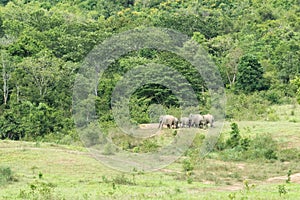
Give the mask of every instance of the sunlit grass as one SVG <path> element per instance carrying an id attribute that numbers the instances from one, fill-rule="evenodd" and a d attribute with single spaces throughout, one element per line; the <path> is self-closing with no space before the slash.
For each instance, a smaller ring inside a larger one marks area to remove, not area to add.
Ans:
<path id="1" fill-rule="evenodd" d="M 50 194 L 52 199 L 102 199 L 106 198 L 119 199 L 229 199 L 233 197 L 240 199 L 244 198 L 251 199 L 298 199 L 300 191 L 300 185 L 293 183 L 287 185 L 284 181 L 275 183 L 266 181 L 272 177 L 285 176 L 290 169 L 295 173 L 300 173 L 300 166 L 297 160 L 292 160 L 287 162 L 278 160 L 252 160 L 232 161 L 220 160 L 218 152 L 211 153 L 206 158 L 198 159 L 190 175 L 183 170 L 183 160 L 187 157 L 183 156 L 165 168 L 152 172 L 146 172 L 138 171 L 134 173 L 124 173 L 110 169 L 91 156 L 85 148 L 81 146 L 58 145 L 54 143 L 11 141 L 5 140 L 0 142 L 0 166 L 7 166 L 12 170 L 15 181 L 0 186 L 0 199 L 30 199 L 39 198 L 46 191 Z M 242 136 L 253 138 L 262 134 L 271 134 L 272 138 L 278 142 L 281 149 L 290 148 L 298 148 L 300 144 L 300 136 L 299 124 L 291 121 L 289 117 L 300 120 L 299 106 L 290 117 L 292 106 L 282 106 L 273 108 L 281 114 L 279 121 L 237 121 Z M 225 122 L 222 132 L 225 138 L 229 136 L 231 122 Z M 285 184 L 286 193 L 281 198 L 278 190 L 278 185 Z M 245 191 L 245 179 L 254 187 Z M 171 132 L 167 134 L 168 138 L 172 136 Z M 205 130 L 199 132 L 206 134 Z"/>

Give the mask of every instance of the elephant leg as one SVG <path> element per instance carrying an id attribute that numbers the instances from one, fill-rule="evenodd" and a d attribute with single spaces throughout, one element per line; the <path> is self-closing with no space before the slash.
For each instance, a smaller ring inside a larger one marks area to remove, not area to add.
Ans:
<path id="1" fill-rule="evenodd" d="M 197 128 L 201 128 L 201 123 L 199 122 L 197 122 Z"/>

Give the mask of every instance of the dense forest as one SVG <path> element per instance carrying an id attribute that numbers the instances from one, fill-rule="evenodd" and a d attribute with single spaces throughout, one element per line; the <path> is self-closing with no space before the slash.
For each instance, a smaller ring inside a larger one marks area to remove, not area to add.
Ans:
<path id="1" fill-rule="evenodd" d="M 59 141 L 68 138 L 76 138 L 72 113 L 72 99 L 75 77 L 84 59 L 94 47 L 113 35 L 139 27 L 162 27 L 176 30 L 190 37 L 207 51 L 219 69 L 227 95 L 226 118 L 255 120 L 256 119 L 272 119 L 272 110 L 267 108 L 273 104 L 291 104 L 300 99 L 300 0 L 266 0 L 262 1 L 252 0 L 234 1 L 230 0 L 54 0 L 0 0 L 0 97 L 0 138 L 20 139 L 53 138 Z M 156 63 L 171 66 L 182 73 L 190 83 L 196 93 L 201 107 L 205 110 L 209 110 L 209 94 L 205 83 L 188 62 L 170 52 L 151 49 L 143 49 L 125 55 L 114 61 L 102 77 L 97 89 L 97 111 L 100 121 L 110 124 L 112 120 L 110 98 L 114 87 L 124 74 L 135 66 Z M 159 85 L 149 84 L 137 90 L 131 98 L 133 120 L 137 123 L 148 123 L 153 121 L 148 112 L 152 105 L 161 104 L 169 111 L 175 112 L 179 105 L 177 100 L 169 89 Z"/>

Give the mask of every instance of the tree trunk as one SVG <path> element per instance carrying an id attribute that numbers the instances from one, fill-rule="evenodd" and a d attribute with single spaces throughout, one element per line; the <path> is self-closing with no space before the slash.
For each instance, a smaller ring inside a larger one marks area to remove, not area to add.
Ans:
<path id="1" fill-rule="evenodd" d="M 7 71 L 6 66 L 6 64 L 4 62 L 4 58 L 2 53 L 1 53 L 2 69 L 3 86 L 3 95 L 4 105 L 6 105 L 8 100 L 9 90 L 8 79 L 9 81 L 10 76 Z"/>

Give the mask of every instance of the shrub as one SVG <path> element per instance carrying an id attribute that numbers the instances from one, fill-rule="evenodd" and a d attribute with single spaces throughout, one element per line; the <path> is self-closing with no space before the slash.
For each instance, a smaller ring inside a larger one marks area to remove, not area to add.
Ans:
<path id="1" fill-rule="evenodd" d="M 280 196 L 287 194 L 287 192 L 286 188 L 284 184 L 280 185 L 278 185 L 278 191 Z"/>
<path id="2" fill-rule="evenodd" d="M 269 110 L 268 108 L 267 115 L 267 120 L 270 121 L 276 121 L 280 120 L 279 117 L 279 115 L 277 114 L 275 109 L 270 108 Z"/>
<path id="3" fill-rule="evenodd" d="M 241 94 L 237 95 L 232 93 L 227 93 L 226 95 L 227 99 L 227 103 L 225 108 L 226 110 L 226 116 L 227 118 L 231 118 L 237 120 L 259 120 L 263 118 L 270 104 L 270 102 L 265 99 L 262 98 L 259 94 L 259 93 L 254 92 L 256 93 L 245 95 L 247 94 Z"/>
<path id="4" fill-rule="evenodd" d="M 11 167 L 0 167 L 0 185 L 5 184 L 8 182 L 13 181 L 14 179 L 12 171 L 10 168 Z"/>
<path id="5" fill-rule="evenodd" d="M 221 151 L 225 149 L 226 147 L 226 141 L 224 139 L 224 134 L 221 133 L 220 136 L 219 136 L 215 146 L 215 150 L 217 151 Z"/>
<path id="6" fill-rule="evenodd" d="M 279 155 L 281 160 L 285 160 L 284 158 L 284 154 L 289 152 L 282 152 L 278 154 L 278 145 L 276 141 L 268 134 L 256 135 L 256 137 L 252 139 L 248 138 L 241 138 L 238 127 L 236 123 L 232 123 L 231 126 L 232 130 L 230 134 L 230 138 L 226 141 L 226 145 L 223 144 L 221 139 L 218 141 L 216 149 L 222 151 L 220 154 L 223 159 L 228 160 L 232 160 L 255 159 L 260 158 L 262 159 L 275 160 L 279 158 L 278 156 Z M 293 155 L 300 158 L 300 153 Z"/>
<path id="7" fill-rule="evenodd" d="M 113 155 L 115 150 L 113 146 L 110 142 L 109 142 L 105 144 L 104 147 L 102 154 L 105 155 Z"/>
<path id="8" fill-rule="evenodd" d="M 282 104 L 283 102 L 282 96 L 283 97 L 285 96 L 283 92 L 281 90 L 275 89 L 271 89 L 264 92 L 261 92 L 261 96 L 265 99 L 267 100 L 272 104 Z"/>
<path id="9" fill-rule="evenodd" d="M 281 162 L 295 160 L 300 160 L 300 151 L 298 149 L 294 148 L 289 148 L 291 149 L 284 149 L 279 151 L 278 154 L 278 158 Z"/>
<path id="10" fill-rule="evenodd" d="M 250 144 L 251 140 L 248 138 L 242 138 L 240 141 L 240 146 L 241 150 L 246 151 L 250 148 Z"/>
<path id="11" fill-rule="evenodd" d="M 286 183 L 290 183 L 291 181 L 291 177 L 292 173 L 291 169 L 290 169 L 287 174 L 287 178 Z"/>
<path id="12" fill-rule="evenodd" d="M 113 177 L 113 182 L 114 184 L 125 185 L 135 185 L 135 182 L 132 180 L 131 180 L 128 178 L 123 174 L 119 175 L 117 175 L 114 179 Z"/>
<path id="13" fill-rule="evenodd" d="M 188 176 L 187 181 L 188 184 L 192 184 L 193 180 L 192 177 Z"/>
<path id="14" fill-rule="evenodd" d="M 271 160 L 272 159 L 276 159 L 278 158 L 277 153 L 278 145 L 269 134 L 264 134 L 266 135 L 256 135 L 256 136 L 250 143 L 250 147 L 247 153 L 247 156 L 250 156 L 248 157 L 254 159 L 259 158 L 263 158 Z"/>
<path id="15" fill-rule="evenodd" d="M 231 125 L 231 129 L 232 129 L 230 133 L 230 137 L 226 142 L 227 146 L 231 148 L 234 148 L 238 146 L 241 138 L 240 133 L 240 131 L 237 124 L 236 123 L 232 123 Z"/>
<path id="16" fill-rule="evenodd" d="M 276 160 L 278 158 L 275 150 L 273 149 L 268 149 L 263 153 L 265 154 L 263 154 L 265 158 L 271 160 L 271 159 L 275 159 Z"/>
<path id="17" fill-rule="evenodd" d="M 156 140 L 152 139 L 146 139 L 146 141 L 145 139 L 139 147 L 140 152 L 145 152 L 143 153 L 152 152 L 158 151 L 157 150 L 159 147 L 159 145 L 158 145 Z"/>
<path id="18" fill-rule="evenodd" d="M 183 162 L 183 170 L 186 172 L 191 172 L 194 168 L 194 167 L 190 160 L 189 159 L 185 159 Z"/>
<path id="19" fill-rule="evenodd" d="M 99 144 L 103 144 L 107 142 L 106 139 L 105 135 L 100 131 L 100 128 L 98 124 L 96 123 L 91 123 L 85 128 L 80 131 L 80 137 L 83 142 L 84 142 L 85 146 L 90 147 Z"/>
<path id="20" fill-rule="evenodd" d="M 19 194 L 19 198 L 26 199 L 43 199 L 47 200 L 58 199 L 64 199 L 59 196 L 60 195 L 54 194 L 54 191 L 53 191 L 56 186 L 54 184 L 46 182 L 42 182 L 36 181 L 36 182 L 29 184 L 29 190 L 21 190 Z"/>

